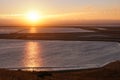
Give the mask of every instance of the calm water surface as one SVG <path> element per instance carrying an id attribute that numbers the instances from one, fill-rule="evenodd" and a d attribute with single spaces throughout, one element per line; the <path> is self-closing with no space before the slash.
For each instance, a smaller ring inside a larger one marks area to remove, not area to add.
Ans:
<path id="1" fill-rule="evenodd" d="M 60 67 L 71 66 L 87 67 L 91 67 L 100 66 L 111 61 L 118 60 L 120 60 L 120 45 L 119 43 L 111 42 L 97 42 L 79 41 L 34 41 L 30 40 L 26 41 L 22 40 L 0 40 L 0 67 L 21 67 L 46 67 L 57 66 L 55 67 L 62 66 Z"/>
<path id="2" fill-rule="evenodd" d="M 120 44 L 116 42 L 102 42 L 78 41 L 49 41 L 31 40 L 12 40 L 0 39 L 0 68 L 7 68 L 30 67 L 61 67 L 72 66 L 76 66 L 81 68 L 85 68 L 98 67 L 115 60 L 120 60 Z M 62 28 L 58 29 L 59 28 L 50 29 L 46 28 L 42 29 L 38 29 L 32 28 L 26 31 L 23 30 L 22 32 L 28 32 L 32 33 L 39 32 L 80 32 L 84 32 L 84 30 L 78 29 L 72 29 L 74 28 L 67 29 Z M 0 33 L 8 33 L 15 32 L 21 30 L 21 27 L 20 29 L 16 28 L 12 29 L 13 28 L 7 29 L 1 29 L 0 27 Z"/>
<path id="3" fill-rule="evenodd" d="M 5 27 L 7 28 L 1 27 L 0 30 L 0 34 L 9 33 L 13 33 L 17 32 L 22 33 L 62 33 L 75 32 L 93 32 L 93 31 L 81 29 L 79 28 L 34 28 L 36 27 L 27 28 L 13 27 Z"/>

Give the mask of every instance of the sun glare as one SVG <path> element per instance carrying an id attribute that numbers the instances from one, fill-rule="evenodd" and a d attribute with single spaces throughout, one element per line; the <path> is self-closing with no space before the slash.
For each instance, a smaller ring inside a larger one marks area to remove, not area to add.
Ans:
<path id="1" fill-rule="evenodd" d="M 37 12 L 33 11 L 29 12 L 28 12 L 26 16 L 28 20 L 32 22 L 36 22 L 40 20 L 42 16 Z"/>

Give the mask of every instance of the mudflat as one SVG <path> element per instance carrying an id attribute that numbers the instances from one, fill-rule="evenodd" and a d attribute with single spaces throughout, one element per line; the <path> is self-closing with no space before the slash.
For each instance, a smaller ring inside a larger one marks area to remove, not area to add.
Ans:
<path id="1" fill-rule="evenodd" d="M 0 34 L 0 39 L 17 39 L 32 40 L 57 40 L 72 41 L 106 41 L 119 42 L 120 40 L 120 35 L 119 37 L 120 33 L 120 27 L 77 27 L 77 29 L 82 29 L 91 31 L 93 32 L 76 32 L 60 33 L 53 33 L 55 32 L 51 33 L 14 33 L 4 34 Z"/>

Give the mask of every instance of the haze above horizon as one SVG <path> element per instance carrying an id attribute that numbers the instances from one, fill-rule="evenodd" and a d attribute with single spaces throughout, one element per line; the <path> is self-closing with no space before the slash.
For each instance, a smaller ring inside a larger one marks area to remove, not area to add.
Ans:
<path id="1" fill-rule="evenodd" d="M 0 0 L 0 26 L 3 25 L 32 25 L 30 24 L 37 25 L 52 24 L 56 24 L 60 23 L 63 24 L 67 24 L 73 22 L 71 23 L 76 24 L 78 23 L 86 20 L 90 21 L 95 20 L 101 20 L 105 21 L 106 20 L 117 21 L 115 20 L 120 21 L 120 0 Z M 31 15 L 28 18 L 32 20 L 29 20 L 25 18 L 29 15 L 26 14 L 29 12 L 36 13 Z M 39 19 L 36 17 L 40 17 Z"/>

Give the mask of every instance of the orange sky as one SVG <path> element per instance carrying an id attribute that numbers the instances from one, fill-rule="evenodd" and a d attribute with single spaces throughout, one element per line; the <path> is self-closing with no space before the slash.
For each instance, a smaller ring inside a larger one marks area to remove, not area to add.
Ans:
<path id="1" fill-rule="evenodd" d="M 50 0 L 44 0 L 46 1 L 40 0 L 5 0 L 1 0 L 0 3 L 1 7 L 0 8 L 0 25 L 32 25 L 32 23 L 31 21 L 26 19 L 26 13 L 30 11 L 35 11 L 40 13 L 39 15 L 43 17 L 41 18 L 37 21 L 36 25 L 49 24 L 59 23 L 64 22 L 69 23 L 69 21 L 78 22 L 88 20 L 113 20 L 111 21 L 116 20 L 120 21 L 120 4 L 119 6 L 120 0 L 85 0 Z"/>

